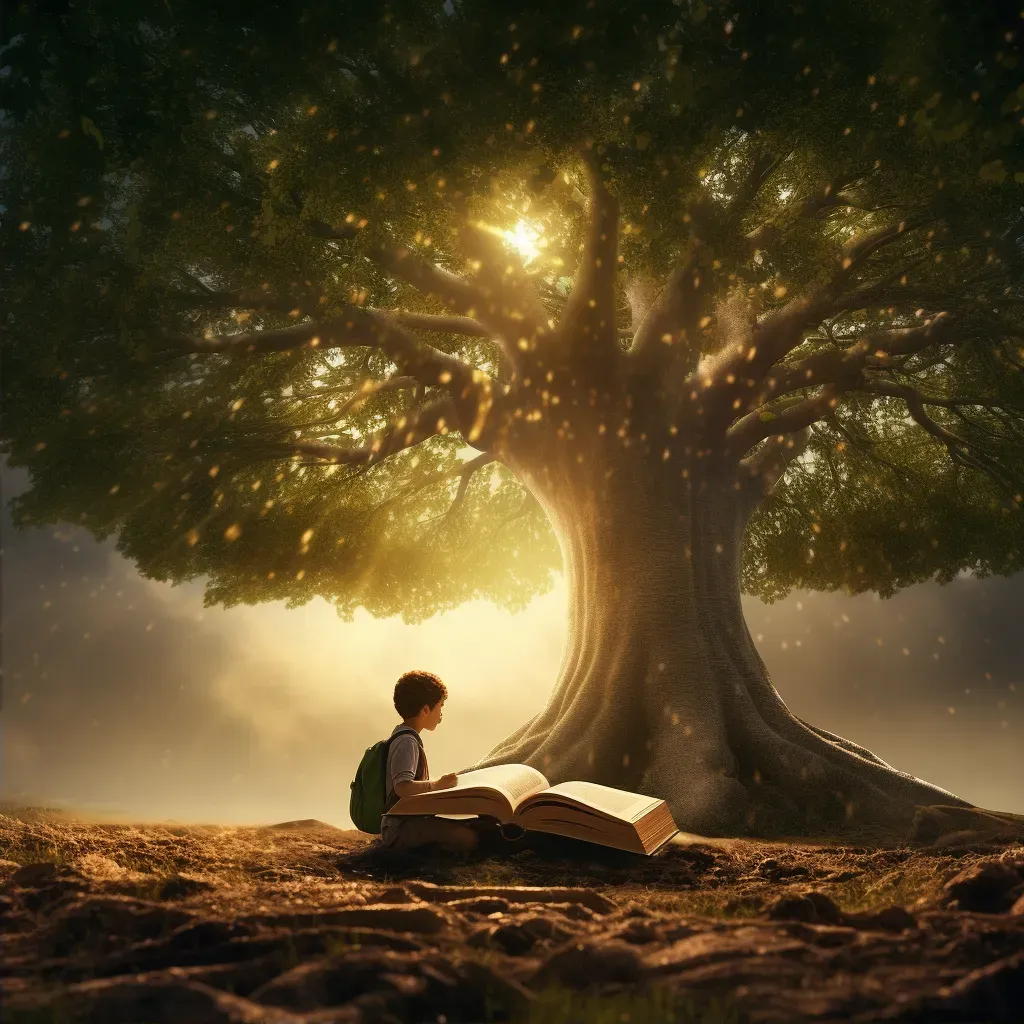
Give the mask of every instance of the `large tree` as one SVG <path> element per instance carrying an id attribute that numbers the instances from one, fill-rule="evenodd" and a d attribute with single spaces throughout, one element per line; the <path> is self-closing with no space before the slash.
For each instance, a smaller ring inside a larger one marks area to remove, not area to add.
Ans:
<path id="1" fill-rule="evenodd" d="M 552 780 L 588 779 L 666 796 L 681 827 L 703 833 L 906 833 L 921 806 L 968 804 L 793 716 L 775 689 L 742 619 L 741 589 L 771 601 L 795 587 L 881 592 L 961 573 L 1012 573 L 1024 567 L 1024 336 L 1017 22 L 1001 7 L 947 2 L 794 4 L 409 2 L 339 14 L 327 6 L 262 5 L 254 12 L 88 0 L 22 10 L 6 41 L 4 433 L 11 463 L 29 466 L 33 487 L 14 504 L 23 524 L 69 519 L 107 536 L 151 578 L 206 578 L 208 602 L 310 601 L 419 619 L 478 595 L 518 608 L 563 568 L 570 590 L 564 663 L 547 706 L 485 759 L 533 763 Z"/>

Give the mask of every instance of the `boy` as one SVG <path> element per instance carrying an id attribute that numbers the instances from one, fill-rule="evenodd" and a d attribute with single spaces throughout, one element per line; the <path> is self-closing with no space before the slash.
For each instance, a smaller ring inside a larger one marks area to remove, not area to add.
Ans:
<path id="1" fill-rule="evenodd" d="M 453 772 L 435 780 L 430 779 L 426 756 L 418 736 L 424 730 L 433 731 L 442 721 L 442 708 L 447 696 L 446 686 L 435 674 L 422 671 L 410 671 L 400 677 L 394 689 L 394 706 L 403 720 L 393 731 L 388 753 L 386 776 L 386 809 L 390 809 L 399 798 L 423 792 L 449 788 L 456 785 L 457 777 Z M 395 851 L 406 852 L 430 845 L 461 853 L 472 852 L 479 844 L 478 830 L 468 822 L 425 815 L 390 815 L 385 812 L 382 819 L 381 838 L 385 846 Z"/>

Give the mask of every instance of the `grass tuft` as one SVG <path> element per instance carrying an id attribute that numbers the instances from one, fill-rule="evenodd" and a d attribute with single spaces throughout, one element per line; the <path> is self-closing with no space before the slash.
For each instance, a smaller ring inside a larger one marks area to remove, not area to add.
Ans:
<path id="1" fill-rule="evenodd" d="M 552 987 L 541 992 L 521 1017 L 515 1018 L 515 1024 L 740 1024 L 740 1014 L 730 1000 L 676 992 L 666 988 L 658 988 L 610 993 L 583 993 L 560 987 Z"/>

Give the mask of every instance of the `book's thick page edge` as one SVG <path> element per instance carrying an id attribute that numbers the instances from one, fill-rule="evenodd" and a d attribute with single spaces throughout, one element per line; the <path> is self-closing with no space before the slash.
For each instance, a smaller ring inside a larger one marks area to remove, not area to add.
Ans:
<path id="1" fill-rule="evenodd" d="M 674 839 L 676 835 L 680 834 L 680 829 L 676 829 L 650 850 L 645 852 L 644 856 L 652 856 L 656 854 Z"/>
<path id="2" fill-rule="evenodd" d="M 529 827 L 526 831 L 564 837 L 572 840 L 639 855 L 645 855 L 642 841 L 633 828 L 624 828 L 617 833 L 609 830 L 587 826 L 581 822 L 552 822 L 546 824 Z M 607 819 L 595 819 L 600 823 Z"/>
<path id="3" fill-rule="evenodd" d="M 630 831 L 629 839 L 633 841 L 628 844 L 615 841 L 616 837 L 611 832 L 603 832 L 597 829 L 592 830 L 599 836 L 604 835 L 604 839 L 591 837 L 573 833 L 569 830 L 556 828 L 532 828 L 527 831 L 563 836 L 577 841 L 647 857 L 653 856 L 663 849 L 679 832 L 678 828 L 674 830 L 649 850 L 645 848 L 642 840 L 635 830 Z M 572 825 L 568 823 L 570 830 Z"/>

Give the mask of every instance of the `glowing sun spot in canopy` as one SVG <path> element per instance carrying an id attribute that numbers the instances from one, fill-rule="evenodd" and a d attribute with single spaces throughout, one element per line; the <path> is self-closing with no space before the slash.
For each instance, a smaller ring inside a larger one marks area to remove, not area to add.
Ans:
<path id="1" fill-rule="evenodd" d="M 538 257 L 544 244 L 541 239 L 541 231 L 529 222 L 524 220 L 519 220 L 511 230 L 505 230 L 502 234 L 507 243 L 520 254 L 525 264 Z"/>

